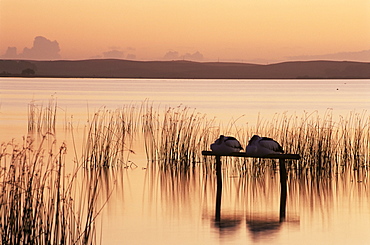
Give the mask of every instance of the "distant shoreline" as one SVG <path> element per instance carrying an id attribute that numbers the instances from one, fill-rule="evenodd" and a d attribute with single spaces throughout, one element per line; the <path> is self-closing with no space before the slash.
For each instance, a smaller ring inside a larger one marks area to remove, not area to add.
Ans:
<path id="1" fill-rule="evenodd" d="M 0 74 L 0 78 L 50 78 L 73 79 L 149 79 L 158 80 L 165 79 L 172 80 L 170 79 L 177 80 L 175 79 L 204 80 L 211 79 L 234 80 L 242 80 L 255 79 L 274 80 L 278 80 L 282 79 L 289 80 L 322 80 L 326 79 L 335 80 L 345 79 L 354 80 L 365 80 L 370 79 L 370 77 L 358 77 L 360 78 L 354 77 L 308 77 L 286 78 L 206 78 L 208 77 L 202 78 L 183 78 L 169 77 L 171 78 L 165 77 L 111 77 L 96 77 L 98 76 L 91 77 L 85 76 L 81 77 L 75 76 L 51 76 L 29 75 L 4 75 Z"/>
<path id="2" fill-rule="evenodd" d="M 89 60 L 66 60 L 46 61 L 24 60 L 0 60 L 0 77 L 54 78 L 102 78 L 155 79 L 370 79 L 370 63 L 362 62 L 340 61 L 303 61 L 285 62 L 265 65 L 242 63 L 214 62 L 195 62 L 179 60 L 177 61 L 138 61 L 111 59 L 91 59 Z"/>

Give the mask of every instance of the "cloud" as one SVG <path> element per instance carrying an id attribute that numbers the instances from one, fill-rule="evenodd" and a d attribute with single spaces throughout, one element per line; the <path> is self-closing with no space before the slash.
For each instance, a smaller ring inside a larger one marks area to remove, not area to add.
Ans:
<path id="1" fill-rule="evenodd" d="M 203 55 L 198 51 L 194 53 L 193 54 L 187 53 L 182 57 L 186 60 L 200 61 L 203 60 L 204 56 L 203 58 Z"/>
<path id="2" fill-rule="evenodd" d="M 174 60 L 179 59 L 179 53 L 176 51 L 170 51 L 166 53 L 163 58 L 166 60 Z"/>
<path id="3" fill-rule="evenodd" d="M 16 58 L 17 58 L 17 48 L 15 47 L 8 47 L 8 48 L 5 54 L 0 57 L 11 59 Z"/>
<path id="4" fill-rule="evenodd" d="M 136 55 L 132 53 L 127 53 L 129 54 L 125 55 L 125 51 L 121 51 L 119 47 L 108 47 L 111 49 L 108 51 L 104 52 L 100 55 L 97 55 L 89 58 L 96 59 L 128 59 L 132 60 L 136 59 Z M 132 48 L 126 48 L 130 51 L 134 51 L 136 49 Z"/>
<path id="5" fill-rule="evenodd" d="M 58 59 L 61 57 L 59 53 L 60 49 L 59 45 L 57 41 L 51 41 L 48 39 L 42 36 L 36 36 L 34 40 L 32 48 L 24 48 L 22 53 L 18 56 L 22 58 L 39 59 Z"/>
<path id="6" fill-rule="evenodd" d="M 118 49 L 114 49 L 106 52 L 103 52 L 103 57 L 106 58 L 123 58 L 124 56 L 124 52 L 122 51 L 116 50 Z"/>
<path id="7" fill-rule="evenodd" d="M 36 59 L 58 59 L 61 57 L 59 53 L 60 49 L 59 45 L 57 41 L 51 41 L 48 39 L 42 36 L 38 36 L 34 38 L 33 46 L 30 48 L 25 47 L 22 53 L 18 54 L 17 53 L 17 48 L 15 47 L 8 47 L 5 54 L 0 57 L 4 58 L 15 59 L 15 58 Z"/>
<path id="8" fill-rule="evenodd" d="M 180 59 L 187 60 L 196 61 L 200 61 L 204 59 L 204 56 L 198 51 L 192 54 L 188 53 L 187 53 L 183 55 L 178 55 L 180 54 L 176 51 L 170 51 L 166 53 L 163 58 L 166 60 L 176 60 Z"/>

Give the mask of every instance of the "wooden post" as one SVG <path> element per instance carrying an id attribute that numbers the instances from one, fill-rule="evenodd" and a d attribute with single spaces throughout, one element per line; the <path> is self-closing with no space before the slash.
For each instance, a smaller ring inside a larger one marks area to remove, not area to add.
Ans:
<path id="1" fill-rule="evenodd" d="M 216 201 L 215 220 L 217 222 L 219 222 L 221 219 L 221 208 L 222 190 L 222 176 L 221 165 L 222 165 L 221 161 L 221 157 L 218 155 L 216 155 L 216 168 L 217 184 Z"/>
<path id="2" fill-rule="evenodd" d="M 286 213 L 286 208 L 287 190 L 287 175 L 285 163 L 285 159 L 279 159 L 280 177 L 281 194 L 280 201 L 280 222 L 281 222 L 285 221 Z"/>

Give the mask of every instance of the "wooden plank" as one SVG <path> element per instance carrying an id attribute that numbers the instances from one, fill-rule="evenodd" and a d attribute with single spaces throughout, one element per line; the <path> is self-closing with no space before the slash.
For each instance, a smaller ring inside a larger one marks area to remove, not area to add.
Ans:
<path id="1" fill-rule="evenodd" d="M 242 157 L 257 158 L 276 159 L 289 159 L 298 160 L 301 158 L 299 154 L 271 154 L 264 156 L 259 156 L 261 157 L 255 156 L 250 156 L 245 152 L 236 152 L 226 155 L 218 155 L 211 151 L 202 151 L 202 155 L 207 156 L 225 156 Z"/>

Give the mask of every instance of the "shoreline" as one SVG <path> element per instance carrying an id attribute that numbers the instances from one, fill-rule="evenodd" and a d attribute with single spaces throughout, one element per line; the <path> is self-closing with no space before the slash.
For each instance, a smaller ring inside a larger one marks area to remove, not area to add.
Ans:
<path id="1" fill-rule="evenodd" d="M 370 63 L 345 61 L 300 61 L 286 62 L 264 65 L 244 63 L 210 62 L 170 61 L 138 61 L 111 59 L 104 59 L 92 60 L 82 60 L 72 61 L 64 60 L 46 61 L 24 60 L 0 60 L 0 77 L 54 78 L 111 78 L 115 79 L 120 78 L 135 79 L 370 79 Z"/>

